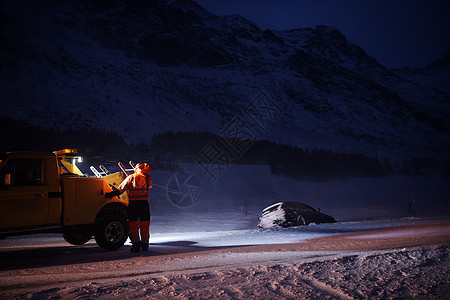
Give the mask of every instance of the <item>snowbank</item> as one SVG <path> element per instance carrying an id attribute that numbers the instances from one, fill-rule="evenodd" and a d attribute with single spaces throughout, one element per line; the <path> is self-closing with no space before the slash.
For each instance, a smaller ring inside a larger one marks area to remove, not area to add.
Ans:
<path id="1" fill-rule="evenodd" d="M 57 264 L 36 268 L 16 268 L 0 271 L 1 299 L 63 299 L 88 298 L 109 299 L 117 296 L 126 299 L 203 299 L 207 298 L 224 299 L 292 299 L 296 298 L 315 299 L 421 298 L 426 299 L 443 299 L 450 294 L 449 252 L 450 248 L 450 222 L 442 222 L 427 222 L 413 225 L 315 238 L 297 243 L 223 247 L 196 249 L 192 248 L 171 254 L 160 252 L 153 247 L 149 253 L 136 254 L 120 251 L 116 260 L 104 260 L 108 253 L 97 251 L 98 260 L 87 263 L 70 263 L 70 247 L 64 252 L 69 260 L 64 265 Z"/>

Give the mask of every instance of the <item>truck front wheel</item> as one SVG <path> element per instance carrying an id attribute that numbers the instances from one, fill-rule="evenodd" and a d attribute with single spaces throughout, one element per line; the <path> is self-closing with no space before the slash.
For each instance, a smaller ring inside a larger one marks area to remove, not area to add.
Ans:
<path id="1" fill-rule="evenodd" d="M 120 218 L 114 217 L 106 217 L 101 220 L 95 225 L 95 239 L 97 244 L 102 248 L 109 250 L 116 250 L 122 247 L 127 239 L 129 230 L 128 223 L 126 220 L 120 220 Z"/>

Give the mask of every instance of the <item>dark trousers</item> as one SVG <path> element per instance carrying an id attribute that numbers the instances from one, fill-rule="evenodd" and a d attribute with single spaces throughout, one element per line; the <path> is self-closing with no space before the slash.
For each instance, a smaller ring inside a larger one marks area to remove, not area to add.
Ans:
<path id="1" fill-rule="evenodd" d="M 135 201 L 131 200 L 133 201 L 129 201 L 128 209 L 128 213 L 129 221 L 150 221 L 150 209 L 149 204 L 147 200 L 139 201 Z"/>
<path id="2" fill-rule="evenodd" d="M 130 230 L 130 239 L 132 244 L 136 244 L 142 241 L 142 243 L 148 245 L 150 236 L 149 232 L 150 222 L 150 210 L 148 200 L 142 201 L 129 201 L 128 209 L 128 213 Z"/>

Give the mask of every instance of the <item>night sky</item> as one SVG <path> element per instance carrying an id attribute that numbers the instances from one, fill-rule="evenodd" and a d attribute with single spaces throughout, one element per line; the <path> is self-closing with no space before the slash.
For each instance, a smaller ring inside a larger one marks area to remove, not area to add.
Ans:
<path id="1" fill-rule="evenodd" d="M 423 67 L 427 64 L 440 58 L 450 44 L 450 1 L 446 0 L 373 0 L 369 1 L 349 0 L 218 0 L 197 0 L 198 3 L 211 12 L 219 15 L 240 14 L 256 23 L 263 29 L 272 29 L 279 30 L 327 25 L 338 29 L 346 36 L 349 41 L 358 45 L 365 49 L 367 53 L 389 68 L 410 67 Z"/>

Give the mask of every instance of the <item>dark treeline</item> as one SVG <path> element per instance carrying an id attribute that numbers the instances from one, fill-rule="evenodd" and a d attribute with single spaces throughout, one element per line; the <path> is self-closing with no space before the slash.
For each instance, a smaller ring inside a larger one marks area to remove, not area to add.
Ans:
<path id="1" fill-rule="evenodd" d="M 152 139 L 151 148 L 152 153 L 160 153 L 173 158 L 174 159 L 192 163 L 194 157 L 199 154 L 203 147 L 210 141 L 218 137 L 217 136 L 207 132 L 179 132 L 175 133 L 170 131 L 163 133 L 154 135 Z"/>
<path id="2" fill-rule="evenodd" d="M 224 151 L 231 158 L 229 163 L 238 164 L 262 164 L 269 165 L 273 174 L 292 177 L 298 180 L 324 181 L 329 180 L 344 179 L 350 177 L 378 177 L 394 173 L 408 175 L 421 176 L 428 175 L 437 169 L 441 176 L 450 177 L 450 166 L 436 161 L 431 158 L 423 158 L 405 159 L 400 163 L 392 166 L 388 159 L 381 162 L 375 155 L 371 157 L 360 153 L 349 154 L 336 152 L 324 149 L 302 149 L 297 147 L 266 141 L 251 141 L 249 147 L 236 157 L 231 154 L 225 144 L 246 144 L 243 140 L 222 138 L 207 132 L 168 132 L 155 135 L 152 140 L 151 152 L 160 159 L 168 162 L 179 161 L 195 163 L 197 158 L 201 158 L 202 153 L 211 141 L 220 146 L 220 151 Z"/>
<path id="3" fill-rule="evenodd" d="M 0 153 L 11 151 L 53 151 L 61 149 L 70 148 L 78 149 L 80 153 L 88 164 L 104 164 L 109 161 L 113 162 L 122 161 L 144 157 L 148 160 L 149 154 L 149 149 L 145 144 L 131 145 L 127 144 L 121 136 L 115 133 L 99 129 L 86 128 L 77 130 L 73 129 L 59 130 L 48 128 L 40 128 L 32 125 L 24 121 L 13 120 L 8 118 L 0 118 L 0 136 L 1 142 L 0 149 Z"/>
<path id="4" fill-rule="evenodd" d="M 303 149 L 293 146 L 280 144 L 268 141 L 251 141 L 248 148 L 237 155 L 230 152 L 225 144 L 246 144 L 244 140 L 221 138 L 208 132 L 167 132 L 154 135 L 150 146 L 144 143 L 133 145 L 127 144 L 123 137 L 113 132 L 93 128 L 60 130 L 36 127 L 24 121 L 19 121 L 6 118 L 0 118 L 0 153 L 11 151 L 51 151 L 67 148 L 76 148 L 85 159 L 86 168 L 92 165 L 104 164 L 109 167 L 117 168 L 117 162 L 121 161 L 125 163 L 130 160 L 151 162 L 153 169 L 178 170 L 178 162 L 185 162 L 196 163 L 202 152 L 212 140 L 218 146 L 229 156 L 229 164 L 262 164 L 269 165 L 273 174 L 290 177 L 300 180 L 324 181 L 352 177 L 378 177 L 393 173 L 398 173 L 412 175 L 427 175 L 431 167 L 435 169 L 440 168 L 440 174 L 450 178 L 450 167 L 447 163 L 443 165 L 429 158 L 404 159 L 400 165 L 391 166 L 388 160 L 380 162 L 375 158 L 360 154 L 339 153 L 323 149 Z"/>
<path id="5" fill-rule="evenodd" d="M 250 141 L 248 149 L 237 155 L 230 152 L 225 144 L 246 144 L 243 140 L 222 138 L 206 132 L 169 132 L 155 135 L 152 140 L 151 150 L 169 155 L 171 159 L 195 163 L 197 158 L 201 158 L 202 152 L 210 142 L 214 141 L 229 158 L 230 163 L 243 164 L 261 164 L 270 165 L 272 174 L 289 176 L 298 180 L 306 180 L 321 181 L 337 179 L 344 179 L 348 177 L 380 177 L 393 171 L 388 161 L 382 164 L 375 159 L 359 154 L 344 154 L 321 149 L 304 150 L 293 146 L 280 144 L 268 141 Z"/>
<path id="6" fill-rule="evenodd" d="M 277 144 L 265 141 L 255 142 L 243 158 L 243 162 L 270 164 L 272 174 L 285 175 L 300 180 L 323 181 L 337 179 L 345 179 L 349 177 L 379 177 L 387 174 L 392 170 L 385 167 L 375 159 L 361 154 L 347 154 L 335 152 L 323 149 L 301 149 L 293 146 Z"/>

